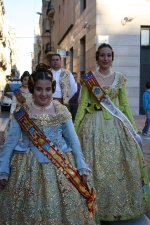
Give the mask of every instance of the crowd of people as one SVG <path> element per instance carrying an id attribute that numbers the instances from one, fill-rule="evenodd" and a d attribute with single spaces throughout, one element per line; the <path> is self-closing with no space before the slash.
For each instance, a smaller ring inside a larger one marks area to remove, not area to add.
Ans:
<path id="1" fill-rule="evenodd" d="M 46 65 L 42 64 L 37 65 L 36 69 L 31 75 L 26 70 L 21 77 L 21 86 L 14 91 L 11 109 L 11 119 L 5 142 L 0 152 L 0 218 L 1 224 L 10 224 L 14 225 L 18 224 L 63 225 L 98 225 L 108 224 L 112 221 L 136 219 L 150 210 L 150 195 L 148 174 L 142 150 L 141 142 L 128 102 L 126 91 L 126 77 L 120 72 L 112 71 L 112 64 L 114 60 L 114 52 L 112 48 L 109 44 L 103 43 L 99 47 L 95 54 L 95 60 L 99 69 L 82 75 L 82 85 L 79 83 L 78 73 L 61 68 L 61 58 L 59 54 L 52 55 L 51 60 L 51 69 L 48 69 Z M 150 87 L 149 81 L 146 85 L 148 91 L 143 95 L 143 99 L 147 118 L 145 127 L 143 129 L 143 135 L 148 133 L 149 124 L 150 100 L 147 103 Z"/>

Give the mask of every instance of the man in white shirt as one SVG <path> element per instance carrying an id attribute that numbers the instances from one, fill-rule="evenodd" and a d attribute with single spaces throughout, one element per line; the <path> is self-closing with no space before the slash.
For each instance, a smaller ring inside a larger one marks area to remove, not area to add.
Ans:
<path id="1" fill-rule="evenodd" d="M 54 78 L 56 81 L 56 89 L 53 95 L 53 99 L 56 99 L 62 103 L 62 104 L 67 105 L 68 105 L 69 100 L 77 91 L 77 83 L 76 83 L 74 78 L 71 72 L 68 70 L 61 68 L 61 56 L 58 54 L 53 54 L 51 57 L 51 70 L 53 74 Z"/>

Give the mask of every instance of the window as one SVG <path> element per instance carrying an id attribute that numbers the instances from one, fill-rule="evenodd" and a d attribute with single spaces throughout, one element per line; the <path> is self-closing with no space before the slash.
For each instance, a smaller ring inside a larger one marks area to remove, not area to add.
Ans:
<path id="1" fill-rule="evenodd" d="M 148 29 L 142 29 L 141 32 L 141 45 L 144 46 L 150 45 L 150 30 Z"/>
<path id="2" fill-rule="evenodd" d="M 86 6 L 86 0 L 80 0 L 80 13 L 81 15 L 84 10 L 85 10 Z"/>
<path id="3" fill-rule="evenodd" d="M 72 73 L 73 69 L 73 46 L 70 50 L 70 70 Z"/>
<path id="4" fill-rule="evenodd" d="M 85 51 L 86 53 L 85 44 L 85 36 L 81 39 L 80 40 L 80 73 L 81 75 L 85 73 L 85 64 L 86 58 Z"/>
<path id="5" fill-rule="evenodd" d="M 46 32 L 50 32 L 50 23 L 49 19 L 44 19 L 43 22 L 43 32 L 45 33 Z"/>

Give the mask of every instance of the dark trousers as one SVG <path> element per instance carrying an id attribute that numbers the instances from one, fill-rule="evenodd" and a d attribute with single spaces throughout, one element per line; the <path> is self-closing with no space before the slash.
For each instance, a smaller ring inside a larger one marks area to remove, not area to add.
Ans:
<path id="1" fill-rule="evenodd" d="M 143 133 L 148 134 L 148 132 L 150 125 L 150 110 L 148 110 L 144 113 L 146 114 L 146 118 L 145 125 L 142 131 Z"/>
<path id="2" fill-rule="evenodd" d="M 78 108 L 78 104 L 70 103 L 69 102 L 68 108 L 72 116 L 72 118 L 73 122 L 74 122 L 77 111 Z"/>

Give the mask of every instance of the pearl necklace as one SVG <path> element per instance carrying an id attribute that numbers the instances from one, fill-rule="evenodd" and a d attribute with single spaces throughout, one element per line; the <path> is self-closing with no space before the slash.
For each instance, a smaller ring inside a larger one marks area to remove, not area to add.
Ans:
<path id="1" fill-rule="evenodd" d="M 109 77 L 113 74 L 111 70 L 107 75 L 105 75 L 101 73 L 97 70 L 98 75 L 99 75 L 104 79 L 108 78 Z"/>
<path id="2" fill-rule="evenodd" d="M 53 101 L 51 101 L 49 105 L 45 107 L 40 107 L 34 104 L 36 103 L 32 102 L 32 105 L 34 108 L 43 112 L 47 111 L 46 110 L 51 108 L 53 104 Z"/>

